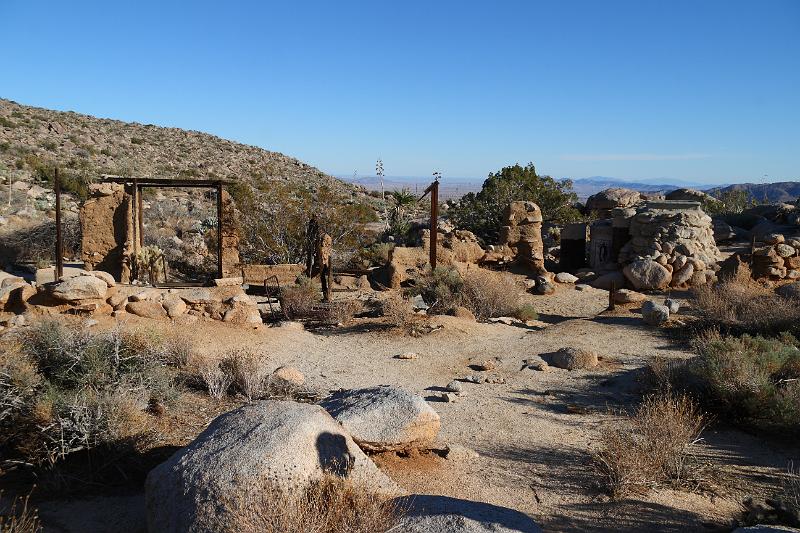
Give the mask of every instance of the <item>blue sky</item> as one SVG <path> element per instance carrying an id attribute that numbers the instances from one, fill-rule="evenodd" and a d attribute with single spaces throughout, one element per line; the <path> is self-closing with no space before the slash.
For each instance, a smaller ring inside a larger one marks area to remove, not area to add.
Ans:
<path id="1" fill-rule="evenodd" d="M 437 169 L 447 176 L 480 177 L 509 163 L 533 161 L 541 172 L 560 177 L 609 176 L 640 179 L 669 178 L 708 182 L 800 180 L 800 0 L 589 1 L 381 2 L 138 1 L 134 2 L 0 0 L 0 95 L 20 103 L 146 123 L 200 130 L 292 155 L 334 174 L 373 174 L 376 158 L 382 157 L 388 175 L 428 176 Z"/>

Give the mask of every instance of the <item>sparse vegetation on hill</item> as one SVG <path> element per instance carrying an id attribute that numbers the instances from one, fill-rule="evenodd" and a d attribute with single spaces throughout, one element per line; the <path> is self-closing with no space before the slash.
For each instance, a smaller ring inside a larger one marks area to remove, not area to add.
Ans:
<path id="1" fill-rule="evenodd" d="M 282 154 L 238 143 L 200 132 L 99 118 L 72 112 L 62 112 L 26 106 L 0 98 L 0 129 L 2 136 L 0 147 L 0 163 L 40 180 L 52 180 L 52 167 L 61 166 L 68 189 L 81 195 L 81 184 L 103 173 L 170 178 L 218 178 L 251 183 L 256 187 L 272 180 L 314 189 L 324 186 L 343 192 L 355 194 L 356 188 L 338 180 L 309 165 Z"/>

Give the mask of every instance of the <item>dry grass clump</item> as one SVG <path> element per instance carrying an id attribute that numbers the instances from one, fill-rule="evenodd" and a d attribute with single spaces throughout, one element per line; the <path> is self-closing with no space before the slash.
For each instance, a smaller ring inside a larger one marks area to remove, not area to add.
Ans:
<path id="1" fill-rule="evenodd" d="M 225 396 L 233 381 L 233 377 L 227 369 L 223 367 L 220 360 L 208 357 L 194 358 L 194 365 L 197 374 L 205 385 L 210 396 L 216 399 L 220 399 Z"/>
<path id="2" fill-rule="evenodd" d="M 764 334 L 774 334 L 786 331 L 800 331 L 800 305 L 776 294 L 770 289 L 751 279 L 748 265 L 741 265 L 733 276 L 713 286 L 709 285 L 700 286 L 694 289 L 696 306 L 706 327 L 715 327 L 723 331 L 735 333 Z"/>
<path id="3" fill-rule="evenodd" d="M 266 383 L 270 373 L 266 366 L 266 360 L 262 355 L 246 349 L 237 349 L 229 351 L 224 355 L 220 364 L 221 370 L 231 376 L 234 385 L 245 397 L 248 402 L 264 396 Z"/>
<path id="4" fill-rule="evenodd" d="M 333 475 L 327 475 L 321 479 L 313 482 L 304 490 L 296 494 L 289 494 L 271 485 L 266 485 L 263 490 L 258 491 L 244 501 L 228 506 L 230 517 L 226 517 L 227 525 L 225 531 L 235 532 L 244 531 L 258 531 L 264 533 L 282 533 L 292 531 L 308 533 L 379 533 L 391 531 L 398 525 L 403 512 L 396 503 L 362 485 Z"/>
<path id="5" fill-rule="evenodd" d="M 398 292 L 394 292 L 381 302 L 381 314 L 386 320 L 390 324 L 401 330 L 407 331 L 411 329 L 418 318 L 413 309 L 411 301 Z"/>
<path id="6" fill-rule="evenodd" d="M 39 533 L 42 529 L 36 509 L 29 506 L 29 495 L 24 497 L 15 497 L 7 509 L 0 506 L 0 533 Z M 0 490 L 0 498 L 3 496 Z"/>
<path id="7" fill-rule="evenodd" d="M 324 321 L 333 324 L 346 324 L 352 321 L 355 314 L 359 313 L 363 309 L 363 305 L 359 302 L 354 300 L 341 300 L 332 302 L 325 310 L 323 318 Z"/>
<path id="8" fill-rule="evenodd" d="M 522 303 L 524 288 L 511 274 L 495 272 L 481 269 L 471 270 L 463 275 L 454 268 L 439 267 L 426 277 L 417 281 L 416 290 L 430 304 L 432 313 L 445 314 L 460 306 L 467 308 L 479 319 L 504 316 L 516 316 L 528 320 L 537 316 L 531 305 Z"/>
<path id="9" fill-rule="evenodd" d="M 626 418 L 621 425 L 604 429 L 601 435 L 600 447 L 594 457 L 594 465 L 610 493 L 615 497 L 624 497 L 631 494 L 644 493 L 664 484 L 698 484 L 699 466 L 692 453 L 704 425 L 704 419 L 695 403 L 686 396 L 668 394 L 646 397 L 633 415 Z"/>
<path id="10" fill-rule="evenodd" d="M 304 276 L 300 276 L 296 284 L 282 289 L 281 294 L 281 303 L 282 309 L 287 316 L 292 319 L 302 318 L 311 314 L 315 305 L 319 302 L 320 296 L 320 292 L 314 285 L 311 279 Z"/>
<path id="11" fill-rule="evenodd" d="M 477 318 L 486 319 L 486 318 L 515 315 L 520 307 L 522 296 L 524 292 L 523 288 L 512 275 L 505 273 L 498 273 L 486 270 L 475 270 L 467 273 L 464 277 L 463 294 L 465 306 L 472 311 Z"/>
<path id="12" fill-rule="evenodd" d="M 177 397 L 178 392 L 173 383 L 173 378 L 164 361 L 174 352 L 162 343 L 140 333 L 119 329 L 98 333 L 94 333 L 51 319 L 34 324 L 12 343 L 3 345 L 0 356 L 0 455 L 34 465 L 52 465 L 73 453 L 115 448 L 124 441 L 127 446 L 147 438 L 150 430 L 149 417 L 145 411 L 152 404 L 170 405 Z"/>

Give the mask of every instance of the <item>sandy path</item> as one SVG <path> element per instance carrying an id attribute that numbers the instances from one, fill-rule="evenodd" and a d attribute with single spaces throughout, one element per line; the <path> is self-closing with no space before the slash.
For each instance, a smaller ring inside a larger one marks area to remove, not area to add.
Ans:
<path id="1" fill-rule="evenodd" d="M 654 492 L 646 500 L 608 503 L 600 496 L 588 467 L 588 458 L 600 426 L 614 422 L 610 411 L 636 402 L 636 371 L 653 356 L 684 358 L 690 355 L 663 335 L 663 331 L 643 327 L 634 314 L 622 312 L 612 316 L 597 316 L 607 305 L 607 292 L 595 290 L 581 292 L 568 288 L 551 297 L 534 299 L 543 321 L 541 329 L 472 322 L 451 317 L 436 317 L 445 329 L 419 339 L 382 332 L 360 332 L 343 329 L 314 332 L 269 327 L 258 331 L 231 328 L 216 322 L 204 322 L 194 330 L 201 350 L 216 354 L 236 345 L 261 351 L 274 367 L 287 364 L 300 368 L 314 385 L 326 390 L 371 386 L 380 384 L 397 385 L 429 397 L 451 380 L 474 374 L 504 379 L 504 384 L 464 384 L 466 394 L 455 403 L 431 402 L 442 418 L 441 442 L 466 446 L 481 454 L 477 459 L 445 460 L 434 454 L 416 458 L 378 457 L 378 463 L 408 491 L 455 496 L 508 506 L 533 515 L 547 531 L 649 531 L 696 530 L 705 522 L 723 523 L 736 513 L 744 489 L 719 497 L 666 491 Z M 714 431 L 707 453 L 727 462 L 744 478 L 751 474 L 754 488 L 777 475 L 789 460 L 798 458 L 796 451 L 770 449 L 768 454 L 759 453 L 759 440 L 726 452 L 742 438 L 736 431 Z M 595 349 L 604 359 L 598 370 L 570 372 L 553 368 L 547 373 L 522 368 L 524 359 L 557 350 L 565 345 Z M 467 367 L 471 358 L 500 360 L 493 372 L 476 372 Z M 392 357 L 407 350 L 419 353 L 417 360 L 399 360 Z"/>

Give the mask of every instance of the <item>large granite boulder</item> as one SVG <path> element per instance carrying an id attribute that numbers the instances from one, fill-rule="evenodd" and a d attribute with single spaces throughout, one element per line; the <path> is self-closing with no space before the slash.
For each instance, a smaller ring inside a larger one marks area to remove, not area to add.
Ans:
<path id="1" fill-rule="evenodd" d="M 359 446 L 368 451 L 399 451 L 427 446 L 433 443 L 440 428 L 440 417 L 423 398 L 396 387 L 381 386 L 369 388 L 341 391 L 324 400 L 321 404 L 352 436 Z"/>
<path id="2" fill-rule="evenodd" d="M 655 261 L 647 259 L 642 259 L 633 262 L 625 266 L 623 273 L 636 290 L 660 290 L 668 287 L 672 278 L 671 272 L 664 266 Z"/>
<path id="3" fill-rule="evenodd" d="M 628 208 L 640 203 L 642 200 L 642 196 L 639 192 L 625 188 L 610 188 L 599 192 L 589 197 L 586 203 L 586 209 L 587 213 L 591 213 L 595 212 L 602 218 L 610 218 L 614 208 Z"/>
<path id="4" fill-rule="evenodd" d="M 145 485 L 148 531 L 163 533 L 222 531 L 231 523 L 228 512 L 255 499 L 266 483 L 277 489 L 289 492 L 304 488 L 310 481 L 321 478 L 327 473 L 343 476 L 376 491 L 392 495 L 400 494 L 399 490 L 358 447 L 340 425 L 319 406 L 286 401 L 262 401 L 249 404 L 219 417 L 191 443 L 149 473 Z"/>

